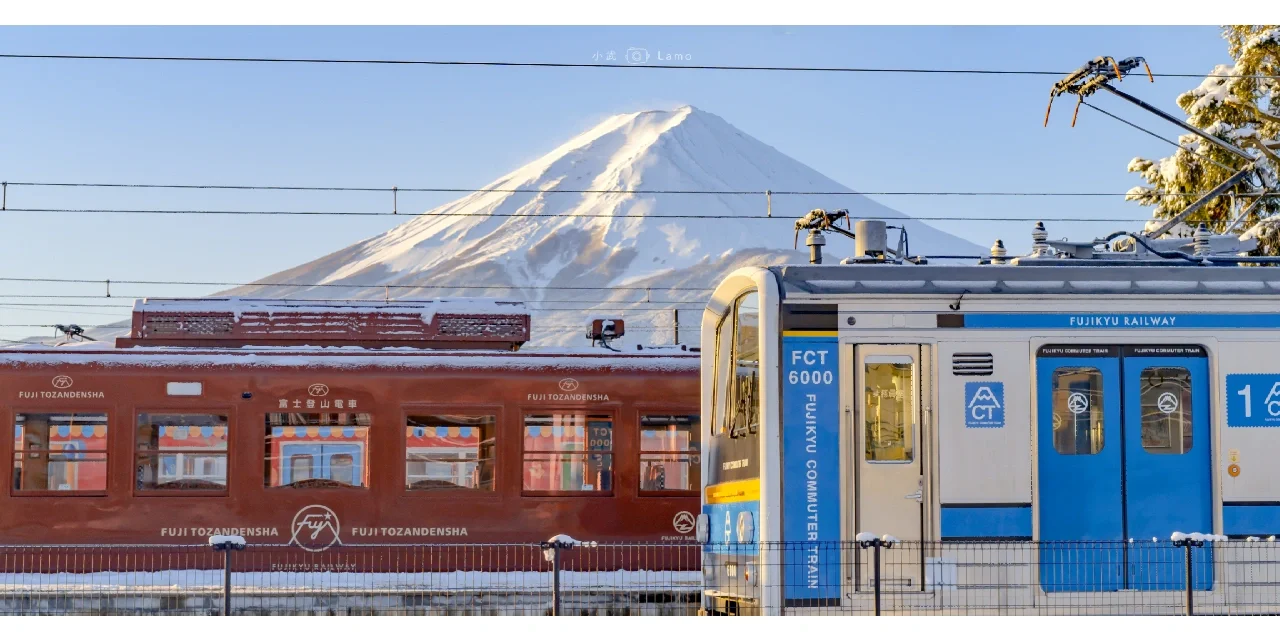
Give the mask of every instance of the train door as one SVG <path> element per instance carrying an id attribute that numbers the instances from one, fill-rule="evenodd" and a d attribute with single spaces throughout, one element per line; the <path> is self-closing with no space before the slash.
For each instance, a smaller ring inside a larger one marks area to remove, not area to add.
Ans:
<path id="1" fill-rule="evenodd" d="M 854 445 L 856 465 L 855 527 L 857 531 L 888 535 L 911 543 L 889 552 L 882 564 L 882 589 L 923 590 L 924 549 L 917 541 L 925 540 L 926 493 L 924 444 L 929 440 L 923 436 L 921 413 L 922 386 L 927 389 L 928 373 L 920 346 L 881 346 L 857 345 L 856 350 Z M 870 589 L 870 569 L 859 566 L 858 589 Z M 870 561 L 870 554 L 863 554 L 862 565 Z"/>
<path id="2" fill-rule="evenodd" d="M 1211 533 L 1212 509 L 1207 359 L 1202 347 L 1163 346 L 1045 346 L 1038 351 L 1037 370 L 1040 578 L 1045 591 L 1185 590 L 1181 552 L 1168 541 L 1174 531 Z M 1201 553 L 1193 585 L 1200 589 L 1212 588 L 1212 568 L 1209 553 Z"/>

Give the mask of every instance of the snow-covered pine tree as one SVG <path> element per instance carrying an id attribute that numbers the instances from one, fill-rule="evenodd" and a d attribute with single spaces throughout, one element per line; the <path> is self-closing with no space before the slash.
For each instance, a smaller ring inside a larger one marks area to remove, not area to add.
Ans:
<path id="1" fill-rule="evenodd" d="M 1238 213 L 1254 206 L 1239 228 L 1259 237 L 1258 255 L 1280 255 L 1280 172 L 1280 69 L 1280 25 L 1231 25 L 1222 27 L 1222 35 L 1235 62 L 1231 65 L 1218 65 L 1198 87 L 1179 96 L 1176 102 L 1187 114 L 1186 122 L 1253 154 L 1258 159 L 1251 174 L 1232 191 L 1239 194 L 1269 194 L 1235 197 L 1235 211 L 1229 195 L 1220 196 L 1192 215 L 1187 222 L 1192 226 L 1205 221 L 1214 232 L 1221 232 Z M 1182 210 L 1242 167 L 1242 160 L 1195 135 L 1186 134 L 1179 137 L 1182 148 L 1170 156 L 1154 161 L 1139 157 L 1129 162 L 1128 171 L 1139 173 L 1149 185 L 1132 188 L 1125 198 L 1155 208 L 1148 229 Z"/>

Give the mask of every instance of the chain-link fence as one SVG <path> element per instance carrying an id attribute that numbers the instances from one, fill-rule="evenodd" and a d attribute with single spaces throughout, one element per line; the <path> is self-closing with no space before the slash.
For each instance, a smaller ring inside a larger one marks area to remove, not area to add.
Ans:
<path id="1" fill-rule="evenodd" d="M 338 545 L 318 551 L 287 545 L 251 544 L 243 549 L 188 545 L 0 546 L 0 613 L 59 615 L 806 615 L 1119 615 L 1280 614 L 1280 544 L 1272 540 L 1185 540 L 1174 542 L 904 542 L 876 539 L 849 542 L 730 545 L 553 542 L 517 544 Z"/>

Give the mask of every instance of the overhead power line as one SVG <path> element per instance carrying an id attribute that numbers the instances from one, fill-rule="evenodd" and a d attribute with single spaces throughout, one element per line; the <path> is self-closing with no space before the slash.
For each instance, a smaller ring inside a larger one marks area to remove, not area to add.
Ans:
<path id="1" fill-rule="evenodd" d="M 3 184 L 11 187 L 85 188 L 206 190 L 287 191 L 391 193 L 520 193 L 543 194 L 613 194 L 636 195 L 713 195 L 788 196 L 792 195 L 819 196 L 878 196 L 997 197 L 1111 197 L 1128 195 L 1124 192 L 1088 191 L 1071 192 L 1037 191 L 868 191 L 764 190 L 692 190 L 670 189 L 559 189 L 513 188 L 413 187 L 323 186 L 195 184 L 9 181 Z M 1159 193 L 1174 197 L 1200 194 Z M 381 215 L 391 215 L 391 212 L 372 212 Z M 408 213 L 398 213 L 398 215 L 419 215 Z"/>
<path id="2" fill-rule="evenodd" d="M 1064 76 L 1071 71 L 979 69 L 784 66 L 730 65 L 685 65 L 654 63 L 616 64 L 547 62 L 483 61 L 403 59 L 357 58 L 300 58 L 278 57 L 212 56 L 167 56 L 133 55 L 2 53 L 1 59 L 79 60 L 148 62 L 286 63 L 295 64 L 417 66 L 450 66 L 535 68 L 634 69 L 799 72 L 870 73 L 950 75 L 1056 76 Z M 1153 77 L 1202 78 L 1215 74 L 1209 73 L 1153 73 Z M 1242 75 L 1224 75 L 1216 77 L 1246 77 Z M 1247 77 L 1275 78 L 1280 76 L 1260 76 Z"/>
<path id="3" fill-rule="evenodd" d="M 413 213 L 342 211 L 239 210 L 154 209 L 56 208 L 8 208 L 6 212 L 25 213 L 95 214 L 212 215 L 263 216 L 324 216 L 428 218 L 463 218 L 474 217 L 493 218 L 590 218 L 611 219 L 649 218 L 654 220 L 675 219 L 774 220 L 792 224 L 795 220 L 795 216 L 759 214 L 663 214 L 641 213 L 509 213 L 469 212 Z M 1152 218 L 1146 217 L 1125 218 L 1017 216 L 1005 217 L 977 216 L 912 216 L 901 218 L 884 218 L 888 222 L 936 221 L 947 222 L 970 222 L 975 221 L 1000 222 L 1144 222 Z"/>
<path id="4" fill-rule="evenodd" d="M 155 298 L 164 298 L 168 296 L 127 293 L 105 294 L 14 294 L 0 293 L 0 300 L 117 300 Z M 523 304 L 670 304 L 703 304 L 704 300 L 670 300 L 666 299 L 620 300 L 615 299 L 589 300 L 580 297 L 569 299 L 551 299 L 523 300 Z M 377 298 L 339 298 L 330 300 L 342 302 L 377 302 Z M 413 299 L 398 299 L 392 298 L 385 301 L 391 303 L 410 303 Z M 287 302 L 307 302 L 308 298 L 281 298 Z"/>
<path id="5" fill-rule="evenodd" d="M 496 289 L 519 290 L 590 291 L 680 291 L 711 292 L 711 287 L 651 286 L 622 285 L 610 286 L 537 285 L 480 284 L 463 285 L 416 283 L 383 284 L 308 283 L 286 282 L 236 282 L 214 281 L 148 280 L 30 277 L 0 277 L 1 282 L 113 285 L 197 286 L 238 287 L 250 286 L 273 287 L 324 288 L 368 289 L 374 290 L 391 289 L 480 290 Z"/>
<path id="6" fill-rule="evenodd" d="M 601 304 L 607 303 L 620 304 L 662 304 L 662 308 L 605 308 L 588 306 L 576 307 L 545 307 L 531 308 L 532 311 L 588 311 L 611 312 L 637 312 L 650 313 L 670 310 L 674 306 L 684 305 L 690 308 L 702 308 L 707 303 L 700 301 L 667 301 L 646 303 L 642 301 L 633 302 L 623 301 L 602 301 Z M 63 309 L 90 308 L 111 308 L 132 309 L 135 305 L 124 303 L 41 303 L 6 302 L 0 305 L 0 308 L 15 308 L 19 310 L 26 308 L 54 311 Z M 301 299 L 296 299 L 297 303 L 306 301 Z M 525 304 L 537 304 L 532 302 Z"/>

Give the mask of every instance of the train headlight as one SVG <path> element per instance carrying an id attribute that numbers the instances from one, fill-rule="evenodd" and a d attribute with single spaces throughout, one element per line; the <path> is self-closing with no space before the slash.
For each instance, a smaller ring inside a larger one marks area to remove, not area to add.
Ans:
<path id="1" fill-rule="evenodd" d="M 747 543 L 754 542 L 754 521 L 751 513 L 747 511 L 739 512 L 737 524 L 737 538 L 739 543 Z"/>

